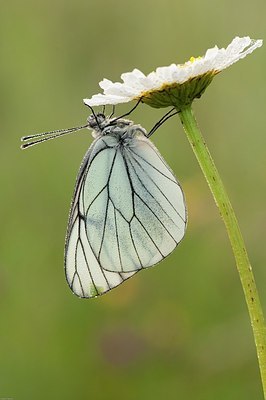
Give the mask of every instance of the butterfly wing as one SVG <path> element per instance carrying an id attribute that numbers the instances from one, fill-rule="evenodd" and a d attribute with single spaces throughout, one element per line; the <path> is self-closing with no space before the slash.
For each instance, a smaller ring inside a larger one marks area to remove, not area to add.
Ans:
<path id="1" fill-rule="evenodd" d="M 164 160 L 155 147 L 148 139 L 142 135 L 138 137 L 132 137 L 129 144 L 118 146 L 118 139 L 113 136 L 106 136 L 95 140 L 84 159 L 77 181 L 70 216 L 66 242 L 65 263 L 67 280 L 73 292 L 81 297 L 93 297 L 103 293 L 117 286 L 140 270 L 156 264 L 173 251 L 184 235 L 186 224 L 186 210 L 183 193 L 176 179 Z"/>
<path id="2" fill-rule="evenodd" d="M 144 137 L 140 137 L 136 141 L 132 147 L 128 147 L 124 153 L 124 157 L 126 168 L 131 184 L 132 190 L 134 214 L 130 222 L 130 236 L 132 241 L 140 263 L 138 267 L 146 268 L 159 262 L 172 252 L 184 236 L 186 227 L 187 215 L 184 196 L 181 188 L 171 170 L 156 148 L 151 141 Z M 135 269 L 132 263 L 125 261 L 123 271 L 131 271 Z"/>
<path id="3" fill-rule="evenodd" d="M 101 208 L 97 202 L 92 208 L 88 208 L 88 237 L 102 267 L 105 271 L 122 272 L 131 272 L 154 265 L 171 253 L 184 236 L 186 225 L 186 209 L 183 192 L 170 169 L 151 141 L 144 136 L 132 138 L 131 146 L 124 146 L 121 151 L 117 151 L 108 180 L 108 190 L 103 194 L 106 213 L 101 213 L 102 225 L 100 229 L 100 214 L 97 226 L 96 224 L 92 230 L 94 213 Z M 95 240 L 98 232 L 99 238 Z"/>
<path id="4" fill-rule="evenodd" d="M 87 223 L 86 210 L 88 203 L 95 204 L 96 208 L 94 219 L 94 223 L 97 227 L 97 217 L 101 220 L 105 212 L 106 205 L 103 201 L 107 189 L 106 186 L 114 155 L 114 151 L 110 148 L 113 138 L 104 139 L 100 138 L 93 142 L 82 163 L 78 174 L 70 212 L 65 247 L 65 272 L 67 281 L 71 289 L 77 296 L 85 298 L 95 297 L 102 294 L 119 285 L 138 271 L 128 273 L 112 272 L 103 269 L 96 254 L 88 238 L 88 231 L 90 231 L 90 224 Z M 91 230 L 95 228 L 91 220 Z M 95 242 L 99 234 L 99 233 L 95 236 Z M 106 142 L 109 139 L 109 144 Z"/>

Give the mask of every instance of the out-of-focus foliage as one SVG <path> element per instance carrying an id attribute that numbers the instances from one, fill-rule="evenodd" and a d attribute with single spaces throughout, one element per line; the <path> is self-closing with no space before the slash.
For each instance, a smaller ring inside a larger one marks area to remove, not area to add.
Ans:
<path id="1" fill-rule="evenodd" d="M 63 262 L 64 238 L 71 196 L 78 167 L 91 139 L 89 132 L 80 133 L 21 152 L 19 148 L 20 136 L 35 132 L 74 126 L 84 122 L 90 112 L 82 104 L 82 99 L 98 92 L 98 82 L 104 77 L 118 81 L 120 73 L 138 67 L 146 73 L 158 66 L 187 60 L 191 55 L 198 56 L 214 45 L 226 46 L 235 35 L 265 38 L 266 3 L 261 0 L 244 3 L 238 0 L 188 2 L 169 0 L 157 2 L 147 0 L 123 1 L 69 0 L 23 1 L 1 1 L 0 7 L 1 55 L 0 67 L 1 99 L 1 175 L 0 299 L 1 319 L 0 342 L 0 396 L 23 400 L 34 399 L 167 399 L 171 398 L 209 400 L 262 399 L 256 356 L 244 299 L 225 230 L 177 118 L 167 122 L 152 138 L 176 174 L 184 189 L 188 203 L 189 223 L 185 239 L 172 255 L 161 264 L 140 274 L 109 294 L 95 300 L 80 300 L 72 295 L 64 279 Z M 266 227 L 265 132 L 265 47 L 218 75 L 194 108 L 200 124 L 234 204 L 247 243 L 263 303 L 266 310 L 265 231 Z M 148 129 L 162 116 L 163 110 L 153 110 L 144 105 L 137 108 L 132 118 Z M 127 111 L 129 105 L 117 107 L 117 114 Z"/>

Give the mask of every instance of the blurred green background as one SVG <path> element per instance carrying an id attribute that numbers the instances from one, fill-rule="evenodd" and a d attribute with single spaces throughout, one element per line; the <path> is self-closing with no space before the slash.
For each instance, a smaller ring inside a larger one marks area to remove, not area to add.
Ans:
<path id="1" fill-rule="evenodd" d="M 99 92 L 98 83 L 104 76 L 118 81 L 121 73 L 137 67 L 147 73 L 159 66 L 186 61 L 191 55 L 198 56 L 216 44 L 220 47 L 226 46 L 237 35 L 265 38 L 266 4 L 264 0 L 244 1 L 181 1 L 167 0 L 160 2 L 146 0 L 101 2 L 94 0 L 1 1 L 0 5 L 1 56 L 0 67 L 1 103 L 1 213 L 0 288 L 1 325 L 0 336 L 0 398 L 29 399 L 191 399 L 210 400 L 263 399 L 254 345 L 246 307 L 230 246 L 217 210 L 177 118 L 167 122 L 153 137 L 154 142 L 175 172 L 184 189 L 188 203 L 189 223 L 185 239 L 172 255 L 159 265 L 138 275 L 110 293 L 96 300 L 80 300 L 71 293 L 64 278 L 63 261 L 64 239 L 70 202 L 79 165 L 92 139 L 88 130 L 22 152 L 19 148 L 21 135 L 77 125 L 85 122 L 90 111 L 81 103 L 83 98 Z M 249 250 L 263 305 L 266 311 L 265 227 L 266 223 L 265 136 L 265 72 L 266 54 L 264 47 L 217 76 L 202 98 L 194 106 L 199 123 L 231 197 Z M 141 105 L 134 114 L 134 121 L 149 129 L 165 112 Z M 117 108 L 119 114 L 128 110 L 128 104 Z"/>

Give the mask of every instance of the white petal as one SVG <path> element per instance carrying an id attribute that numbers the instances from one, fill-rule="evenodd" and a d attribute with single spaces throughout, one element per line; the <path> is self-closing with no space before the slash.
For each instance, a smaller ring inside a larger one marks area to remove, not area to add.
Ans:
<path id="1" fill-rule="evenodd" d="M 162 84 L 165 82 L 171 83 L 176 81 L 175 80 L 174 75 L 177 73 L 178 69 L 177 65 L 175 64 L 171 64 L 170 66 L 164 67 L 160 67 L 156 69 L 156 73 L 159 80 Z"/>
<path id="2" fill-rule="evenodd" d="M 133 96 L 134 98 L 134 88 L 127 86 L 122 83 L 118 82 L 115 82 L 114 84 L 107 89 L 104 90 L 104 94 L 108 95 L 123 96 L 127 97 L 128 96 Z"/>
<path id="3" fill-rule="evenodd" d="M 124 103 L 126 103 L 132 100 L 134 98 L 130 97 L 109 95 L 99 94 L 95 94 L 97 95 L 93 95 L 90 99 L 85 99 L 83 100 L 84 104 L 92 107 L 96 106 L 109 105 L 114 105 Z"/>
<path id="4" fill-rule="evenodd" d="M 99 83 L 99 86 L 104 90 L 108 90 L 108 88 L 112 87 L 112 86 L 114 83 L 112 81 L 105 78 Z"/>
<path id="5" fill-rule="evenodd" d="M 217 54 L 219 50 L 217 46 L 216 46 L 212 48 L 207 50 L 207 51 L 204 57 L 205 60 L 210 60 L 214 58 Z"/>
<path id="6" fill-rule="evenodd" d="M 140 86 L 141 86 L 140 81 L 141 83 L 141 79 L 145 78 L 145 76 L 140 70 L 136 69 L 135 68 L 132 72 L 124 73 L 121 75 L 121 79 L 122 79 L 125 85 Z"/>
<path id="7" fill-rule="evenodd" d="M 224 63 L 224 68 L 226 68 L 234 63 L 239 60 L 245 57 L 256 49 L 262 46 L 263 42 L 262 40 L 254 40 L 249 38 L 251 37 L 246 37 L 242 38 L 236 37 L 232 42 L 226 49 L 226 59 Z"/>

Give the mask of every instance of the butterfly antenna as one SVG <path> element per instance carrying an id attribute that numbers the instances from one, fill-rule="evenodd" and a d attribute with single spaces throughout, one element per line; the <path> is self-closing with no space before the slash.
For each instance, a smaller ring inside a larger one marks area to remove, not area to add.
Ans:
<path id="1" fill-rule="evenodd" d="M 112 122 L 114 122 L 124 117 L 129 115 L 135 110 L 142 100 L 142 98 L 140 98 L 133 108 L 128 112 L 114 119 Z"/>
<path id="2" fill-rule="evenodd" d="M 149 132 L 147 135 L 148 139 L 164 122 L 165 122 L 173 116 L 179 113 L 180 112 L 175 110 L 177 109 L 173 108 L 165 114 L 153 127 Z"/>
<path id="3" fill-rule="evenodd" d="M 112 105 L 112 111 L 108 118 L 109 119 L 111 119 L 113 116 L 115 112 L 115 105 Z"/>
<path id="4" fill-rule="evenodd" d="M 72 133 L 73 132 L 89 127 L 89 125 L 87 124 L 82 126 L 65 129 L 56 130 L 32 135 L 24 136 L 21 139 L 21 141 L 26 142 L 28 142 L 21 145 L 21 148 L 24 149 L 51 139 L 54 139 L 61 136 Z M 30 139 L 35 139 L 33 140 Z"/>
<path id="5" fill-rule="evenodd" d="M 92 107 L 91 106 L 86 104 L 90 109 L 94 117 L 100 131 L 102 130 L 102 129 L 98 121 L 97 115 L 95 113 Z"/>

